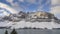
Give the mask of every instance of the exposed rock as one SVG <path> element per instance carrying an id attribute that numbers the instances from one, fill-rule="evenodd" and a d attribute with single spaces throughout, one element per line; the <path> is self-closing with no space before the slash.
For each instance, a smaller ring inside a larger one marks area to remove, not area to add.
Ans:
<path id="1" fill-rule="evenodd" d="M 10 16 L 6 16 L 2 19 L 7 20 L 15 22 L 18 22 L 22 20 L 25 20 L 26 22 L 30 21 L 31 22 L 37 22 L 35 21 L 42 22 L 51 22 L 53 18 L 54 20 L 54 21 L 59 23 L 60 21 L 60 20 L 57 19 L 53 14 L 41 11 L 33 12 L 27 13 L 20 11 L 20 12 L 16 14 L 11 14 Z"/>

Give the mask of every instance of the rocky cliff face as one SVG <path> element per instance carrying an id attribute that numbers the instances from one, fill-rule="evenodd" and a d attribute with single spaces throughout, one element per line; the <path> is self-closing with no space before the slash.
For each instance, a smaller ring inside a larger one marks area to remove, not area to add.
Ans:
<path id="1" fill-rule="evenodd" d="M 20 11 L 22 12 L 20 12 L 16 14 L 11 14 L 10 16 L 6 16 L 2 19 L 15 22 L 18 22 L 22 20 L 34 22 L 36 21 L 43 22 L 47 22 L 45 21 L 50 22 L 52 18 L 53 19 L 56 20 L 54 21 L 58 20 L 53 14 L 45 12 L 39 11 L 35 12 L 27 13 Z"/>

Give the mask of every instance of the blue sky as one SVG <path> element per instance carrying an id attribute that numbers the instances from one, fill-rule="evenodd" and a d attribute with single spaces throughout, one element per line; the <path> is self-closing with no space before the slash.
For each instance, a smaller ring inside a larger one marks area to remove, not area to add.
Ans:
<path id="1" fill-rule="evenodd" d="M 37 11 L 36 10 L 40 11 L 44 11 L 49 12 L 50 10 L 51 1 L 49 0 L 0 0 L 1 3 L 4 3 L 12 7 L 12 8 L 17 10 L 18 11 L 27 11 L 25 12 L 31 11 L 29 12 L 33 11 Z"/>
<path id="2" fill-rule="evenodd" d="M 29 12 L 42 11 L 49 12 L 53 14 L 57 17 L 60 18 L 60 0 L 0 0 L 0 3 L 3 3 L 7 5 L 12 9 L 15 9 L 13 11 L 16 10 L 18 13 L 20 11 Z M 8 8 L 6 7 L 6 9 L 10 9 Z M 13 13 L 13 12 L 12 12 L 12 13 Z"/>

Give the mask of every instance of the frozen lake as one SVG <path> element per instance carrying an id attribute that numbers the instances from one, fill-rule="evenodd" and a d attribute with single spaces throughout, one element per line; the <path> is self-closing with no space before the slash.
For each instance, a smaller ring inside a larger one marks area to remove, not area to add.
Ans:
<path id="1" fill-rule="evenodd" d="M 58 29 L 53 30 L 43 29 L 45 30 L 39 29 L 18 29 L 20 30 L 16 30 L 18 34 L 60 34 L 60 30 Z M 0 34 L 4 34 L 4 33 L 6 29 L 0 29 Z M 10 32 L 13 30 L 7 29 L 9 33 L 10 34 Z"/>

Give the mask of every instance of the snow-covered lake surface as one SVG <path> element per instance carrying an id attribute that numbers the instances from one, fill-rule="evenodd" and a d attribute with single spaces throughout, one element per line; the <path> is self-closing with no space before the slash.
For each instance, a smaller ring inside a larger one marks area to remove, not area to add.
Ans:
<path id="1" fill-rule="evenodd" d="M 60 28 L 60 24 L 53 22 L 27 22 L 23 21 L 17 22 L 10 22 L 6 21 L 4 22 L 0 22 L 0 27 L 10 27 L 11 25 L 11 29 L 15 28 L 16 29 L 27 27 L 28 27 L 35 28 L 33 27 L 38 28 L 45 28 L 49 29 L 56 28 Z"/>

